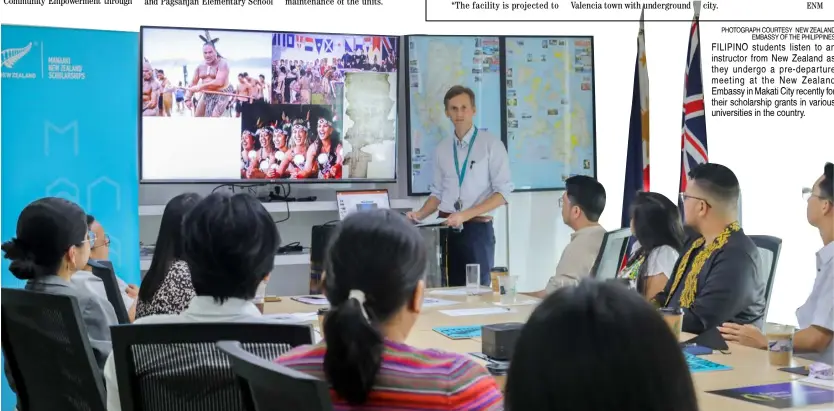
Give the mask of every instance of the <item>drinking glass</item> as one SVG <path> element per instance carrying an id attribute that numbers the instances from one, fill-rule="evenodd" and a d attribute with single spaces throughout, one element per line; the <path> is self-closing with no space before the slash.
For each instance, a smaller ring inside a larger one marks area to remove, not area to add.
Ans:
<path id="1" fill-rule="evenodd" d="M 769 361 L 772 366 L 790 366 L 792 361 L 795 328 L 788 325 L 769 323 L 765 327 L 765 333 L 768 341 Z"/>
<path id="2" fill-rule="evenodd" d="M 670 329 L 675 336 L 676 340 L 680 340 L 680 336 L 682 331 L 682 322 L 684 313 L 681 308 L 661 308 L 657 311 L 659 311 L 663 317 L 664 320 L 670 328 Z"/>
<path id="3" fill-rule="evenodd" d="M 518 276 L 509 275 L 511 276 L 503 276 L 499 277 L 499 285 L 501 301 L 502 304 L 515 304 L 517 295 L 517 288 Z"/>
<path id="4" fill-rule="evenodd" d="M 478 295 L 480 286 L 480 264 L 466 264 L 466 289 L 468 295 Z"/>

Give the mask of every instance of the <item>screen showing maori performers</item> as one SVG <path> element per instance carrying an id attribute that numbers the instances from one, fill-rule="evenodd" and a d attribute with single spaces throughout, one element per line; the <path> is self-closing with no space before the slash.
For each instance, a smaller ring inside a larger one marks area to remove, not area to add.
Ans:
<path id="1" fill-rule="evenodd" d="M 147 182 L 183 181 L 228 182 L 239 180 L 318 182 L 333 181 L 394 181 L 396 176 L 398 36 L 379 36 L 143 27 L 141 31 L 141 180 Z"/>

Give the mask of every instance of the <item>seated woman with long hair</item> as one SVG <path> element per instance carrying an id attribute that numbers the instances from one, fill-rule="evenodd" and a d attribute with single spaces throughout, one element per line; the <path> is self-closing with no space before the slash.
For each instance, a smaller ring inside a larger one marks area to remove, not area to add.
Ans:
<path id="1" fill-rule="evenodd" d="M 337 229 L 327 258 L 325 288 L 331 307 L 324 321 L 324 342 L 313 346 L 300 347 L 277 359 L 280 364 L 329 382 L 335 410 L 405 409 L 412 410 L 501 410 L 502 396 L 495 381 L 482 366 L 465 356 L 429 349 L 420 349 L 407 345 L 406 341 L 421 312 L 425 286 L 423 278 L 427 262 L 427 251 L 418 229 L 396 212 L 382 209 L 355 213 L 347 217 Z"/>
<path id="2" fill-rule="evenodd" d="M 506 410 L 513 411 L 698 411 L 698 406 L 690 371 L 675 337 L 662 317 L 645 299 L 616 283 L 585 280 L 579 286 L 560 288 L 537 307 L 521 331 L 510 364 L 506 388 Z"/>
<path id="3" fill-rule="evenodd" d="M 189 267 L 185 260 L 183 248 L 182 224 L 185 215 L 202 199 L 200 195 L 192 193 L 183 193 L 170 200 L 164 210 L 151 264 L 140 285 L 136 307 L 136 319 L 152 315 L 171 314 L 179 314 L 188 307 L 195 294 Z"/>
<path id="4" fill-rule="evenodd" d="M 653 192 L 639 192 L 631 205 L 631 232 L 638 242 L 631 254 L 625 268 L 617 276 L 648 299 L 652 298 L 662 291 L 673 271 L 685 238 L 678 207 L 667 198 L 661 194 Z"/>

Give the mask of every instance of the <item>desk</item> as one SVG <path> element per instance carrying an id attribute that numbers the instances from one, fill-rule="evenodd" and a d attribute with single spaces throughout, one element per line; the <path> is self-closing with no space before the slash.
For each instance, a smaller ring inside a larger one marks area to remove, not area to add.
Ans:
<path id="1" fill-rule="evenodd" d="M 706 411 L 752 411 L 775 410 L 767 407 L 706 393 L 705 391 L 793 381 L 803 377 L 779 371 L 768 364 L 768 352 L 732 344 L 730 344 L 730 354 L 715 354 L 703 357 L 712 361 L 733 367 L 733 370 L 692 374 L 700 409 Z M 438 312 L 445 309 L 478 308 L 488 307 L 499 300 L 498 296 L 491 294 L 480 296 L 434 296 L 428 292 L 427 297 L 458 301 L 462 304 L 424 309 L 409 337 L 407 343 L 418 348 L 436 348 L 462 354 L 481 351 L 481 339 L 451 340 L 431 330 L 439 326 L 459 326 L 508 322 L 525 322 L 534 309 L 536 305 L 521 305 L 514 307 L 517 312 L 499 315 L 451 317 Z M 264 312 L 268 314 L 275 313 L 289 313 L 314 312 L 320 307 L 297 302 L 285 297 L 281 302 L 266 303 Z M 806 407 L 801 410 L 814 410 L 831 409 L 831 404 L 812 407 Z M 809 365 L 808 361 L 795 358 L 795 365 Z M 520 302 L 531 298 L 520 295 Z M 683 340 L 689 339 L 693 335 L 682 335 Z"/>

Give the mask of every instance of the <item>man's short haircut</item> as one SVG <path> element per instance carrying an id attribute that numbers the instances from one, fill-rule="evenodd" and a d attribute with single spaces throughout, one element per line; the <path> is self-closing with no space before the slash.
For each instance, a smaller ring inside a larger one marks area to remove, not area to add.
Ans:
<path id="1" fill-rule="evenodd" d="M 723 165 L 715 163 L 706 163 L 695 166 L 689 173 L 689 178 L 696 183 L 712 198 L 727 206 L 733 207 L 737 207 L 740 194 L 740 184 L 735 174 L 727 167 Z"/>
<path id="2" fill-rule="evenodd" d="M 470 102 L 472 107 L 475 107 L 475 96 L 474 92 L 470 88 L 463 86 L 459 85 L 455 85 L 450 88 L 447 92 L 444 97 L 444 108 L 448 109 L 448 104 L 450 100 L 458 96 L 465 94 L 469 96 Z"/>
<path id="3" fill-rule="evenodd" d="M 569 201 L 572 205 L 578 206 L 583 212 L 588 220 L 592 222 L 597 222 L 604 210 L 606 203 L 606 192 L 602 184 L 592 177 L 581 175 L 569 177 L 565 182 L 567 194 Z"/>
<path id="4" fill-rule="evenodd" d="M 820 182 L 819 186 L 820 196 L 830 201 L 834 202 L 834 163 L 827 162 L 824 167 L 824 173 L 823 178 Z"/>
<path id="5" fill-rule="evenodd" d="M 94 216 L 90 214 L 87 214 L 86 219 L 88 227 L 92 225 L 96 220 Z"/>
<path id="6" fill-rule="evenodd" d="M 273 220 L 262 204 L 254 197 L 245 193 L 230 195 L 226 193 L 214 193 L 199 202 L 183 219 L 182 236 L 185 259 L 189 266 L 193 285 L 196 295 L 213 297 L 215 301 L 222 303 L 231 298 L 250 300 L 255 297 L 258 286 L 274 267 L 274 258 L 280 244 L 280 236 Z"/>

